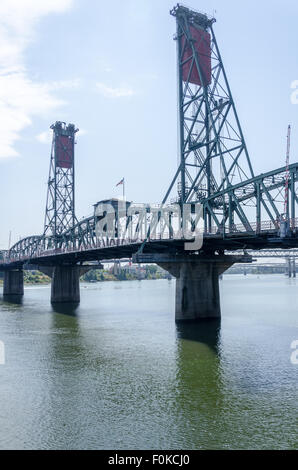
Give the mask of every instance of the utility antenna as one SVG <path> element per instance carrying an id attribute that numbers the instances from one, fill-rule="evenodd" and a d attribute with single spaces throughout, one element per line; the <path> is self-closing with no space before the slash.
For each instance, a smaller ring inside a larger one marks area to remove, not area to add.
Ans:
<path id="1" fill-rule="evenodd" d="M 289 166 L 290 148 L 291 128 L 290 124 L 288 127 L 287 138 L 286 162 L 285 186 L 284 210 L 284 216 L 287 221 L 289 220 L 289 210 L 288 197 L 289 177 Z"/>
<path id="2" fill-rule="evenodd" d="M 9 236 L 8 249 L 9 250 L 11 246 L 11 242 L 12 232 L 10 229 L 9 234 Z"/>

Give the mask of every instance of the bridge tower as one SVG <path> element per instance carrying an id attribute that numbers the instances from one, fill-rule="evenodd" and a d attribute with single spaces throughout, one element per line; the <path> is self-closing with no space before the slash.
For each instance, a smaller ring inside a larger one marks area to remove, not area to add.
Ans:
<path id="1" fill-rule="evenodd" d="M 253 171 L 240 123 L 220 52 L 213 29 L 215 19 L 178 4 L 169 13 L 176 18 L 176 29 L 178 84 L 178 146 L 179 166 L 163 200 L 164 204 L 177 187 L 178 196 L 175 200 L 181 205 L 187 203 L 202 203 L 204 212 L 204 233 L 212 233 L 213 226 L 223 233 L 227 222 L 230 230 L 235 226 L 235 215 L 245 226 L 249 226 L 249 222 L 236 193 L 227 189 L 254 177 Z M 192 254 L 186 252 L 184 256 L 164 262 L 158 263 L 176 277 L 176 321 L 193 320 L 220 317 L 219 276 L 236 261 L 231 257 L 214 253 Z"/>
<path id="2" fill-rule="evenodd" d="M 213 29 L 214 19 L 179 4 L 171 10 L 170 14 L 176 18 L 177 65 L 178 73 L 178 125 L 179 143 L 178 148 L 179 166 L 162 202 L 166 202 L 174 187 L 178 188 L 178 199 L 179 203 L 199 202 L 204 204 L 204 212 L 205 232 L 210 232 L 213 224 L 224 226 L 228 219 L 230 227 L 234 224 L 234 212 L 243 223 L 248 222 L 240 204 L 233 193 L 207 201 L 213 194 L 221 192 L 227 188 L 253 177 L 253 171 L 240 123 L 220 52 Z"/>
<path id="3" fill-rule="evenodd" d="M 57 249 L 64 232 L 73 227 L 77 221 L 75 214 L 75 162 L 74 157 L 75 135 L 78 131 L 73 124 L 67 124 L 57 120 L 51 127 L 53 131 L 53 136 L 50 163 L 47 198 L 44 228 L 44 241 L 48 249 L 52 248 Z M 80 298 L 79 280 L 80 272 L 80 267 L 75 265 L 56 265 L 51 268 L 52 285 L 51 292 L 51 303 L 70 302 L 79 302 Z"/>
<path id="4" fill-rule="evenodd" d="M 75 135 L 78 130 L 72 123 L 67 125 L 63 122 L 58 121 L 50 127 L 53 131 L 53 136 L 50 163 L 46 209 L 44 227 L 44 237 L 50 236 L 54 238 L 56 247 L 60 237 L 64 231 L 73 227 L 76 221 L 75 210 L 75 174 L 74 155 Z"/>

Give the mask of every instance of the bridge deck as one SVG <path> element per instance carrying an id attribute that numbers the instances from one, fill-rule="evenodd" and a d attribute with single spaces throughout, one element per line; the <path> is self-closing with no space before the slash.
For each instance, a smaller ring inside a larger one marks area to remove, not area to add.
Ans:
<path id="1" fill-rule="evenodd" d="M 125 243 L 125 240 L 113 239 L 108 242 L 107 246 L 96 246 L 92 245 L 78 249 L 63 249 L 49 250 L 37 253 L 33 256 L 18 256 L 13 259 L 0 261 L 0 270 L 3 270 L 20 267 L 27 263 L 31 263 L 37 265 L 51 266 L 59 264 L 70 264 L 83 263 L 88 261 L 130 258 L 140 249 L 143 240 L 139 240 L 133 243 Z M 298 234 L 292 233 L 291 237 L 285 238 L 278 237 L 277 231 L 271 230 L 258 235 L 246 233 L 234 233 L 223 235 L 205 234 L 203 242 L 203 251 L 208 253 L 218 251 L 232 251 L 244 249 L 260 250 L 272 248 L 288 249 L 298 247 Z M 159 240 L 150 240 L 145 243 L 143 253 L 186 253 L 184 245 L 187 240 L 179 239 L 161 239 Z"/>

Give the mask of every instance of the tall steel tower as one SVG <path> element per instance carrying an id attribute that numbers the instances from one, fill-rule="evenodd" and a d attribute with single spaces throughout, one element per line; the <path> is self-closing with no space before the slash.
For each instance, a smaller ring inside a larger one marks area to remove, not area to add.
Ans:
<path id="1" fill-rule="evenodd" d="M 54 236 L 55 241 L 55 245 L 58 240 L 60 235 L 75 224 L 76 220 L 75 211 L 75 174 L 74 155 L 75 135 L 78 130 L 72 123 L 67 125 L 63 122 L 58 121 L 52 125 L 53 135 L 49 174 L 47 198 L 44 229 L 44 236 Z"/>
<path id="2" fill-rule="evenodd" d="M 195 202 L 203 202 L 213 194 L 219 193 L 231 186 L 253 177 L 253 171 L 240 124 L 218 46 L 213 29 L 214 18 L 210 18 L 205 14 L 200 13 L 178 4 L 170 13 L 176 18 L 177 32 L 175 37 L 177 44 L 178 86 L 179 166 L 163 201 L 166 202 L 176 184 L 178 189 L 178 199 L 180 203 Z M 212 206 L 212 200 L 204 205 L 205 231 L 210 231 L 213 218 L 215 222 L 218 212 L 220 220 L 232 220 L 231 211 L 235 206 L 240 215 L 242 209 L 233 198 L 233 193 L 216 200 L 216 207 Z"/>

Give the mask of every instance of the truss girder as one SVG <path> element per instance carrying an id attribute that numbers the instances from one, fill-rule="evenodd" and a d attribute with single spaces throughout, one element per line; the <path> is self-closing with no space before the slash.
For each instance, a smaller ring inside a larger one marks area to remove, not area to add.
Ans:
<path id="1" fill-rule="evenodd" d="M 212 234 L 219 234 L 223 237 L 230 233 L 249 233 L 256 236 L 268 229 L 278 231 L 284 202 L 283 197 L 276 201 L 276 194 L 280 194 L 280 189 L 284 187 L 284 181 L 286 168 L 284 167 L 254 177 L 246 181 L 230 187 L 219 193 L 211 196 L 204 201 L 205 208 L 211 213 L 214 225 L 212 230 Z M 59 236 L 37 236 L 27 237 L 17 242 L 8 252 L 7 257 L 12 260 L 24 260 L 45 255 L 55 255 L 60 252 L 85 251 L 91 250 L 99 246 L 106 246 L 110 243 L 127 245 L 139 242 L 146 233 L 149 225 L 149 219 L 140 215 L 136 216 L 133 225 L 133 230 L 128 231 L 130 220 L 126 221 L 126 231 L 121 239 L 115 238 L 112 242 L 108 237 L 96 238 L 96 216 L 91 216 L 78 222 Z M 298 201 L 295 187 L 295 183 L 298 179 L 298 163 L 289 166 L 289 196 L 291 212 L 291 222 L 293 227 L 298 226 L 295 217 L 295 207 Z M 244 203 L 248 201 L 252 204 L 248 207 L 253 211 L 251 219 L 246 215 Z M 159 221 L 162 234 L 165 228 L 163 221 Z M 173 231 L 169 230 L 168 239 L 174 238 Z M 235 214 L 241 222 L 236 224 L 234 218 Z M 231 201 L 228 206 L 224 204 L 227 200 Z M 205 228 L 205 235 L 211 233 Z"/>

